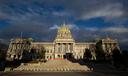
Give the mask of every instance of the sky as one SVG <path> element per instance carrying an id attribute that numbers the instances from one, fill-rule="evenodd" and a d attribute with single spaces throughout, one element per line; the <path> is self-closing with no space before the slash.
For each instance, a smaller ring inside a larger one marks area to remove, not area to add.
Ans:
<path id="1" fill-rule="evenodd" d="M 25 38 L 32 38 L 36 41 L 49 41 L 49 42 L 54 40 L 56 36 L 57 28 L 61 26 L 61 25 L 65 23 L 68 27 L 69 26 L 74 38 L 77 42 L 90 42 L 95 40 L 98 39 L 109 37 L 113 39 L 118 39 L 119 43 L 119 45 L 123 48 L 127 48 L 128 46 L 128 0 L 0 0 L 0 41 L 3 42 L 9 42 L 10 39 L 20 37 L 22 31 L 22 36 Z"/>

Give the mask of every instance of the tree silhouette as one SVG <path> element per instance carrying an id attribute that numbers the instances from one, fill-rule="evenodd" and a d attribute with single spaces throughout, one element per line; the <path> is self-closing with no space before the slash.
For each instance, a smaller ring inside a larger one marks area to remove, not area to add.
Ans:
<path id="1" fill-rule="evenodd" d="M 85 49 L 84 58 L 84 59 L 89 60 L 91 60 L 92 56 L 91 51 L 89 49 Z"/>
<path id="2" fill-rule="evenodd" d="M 0 49 L 0 71 L 3 71 L 5 67 L 5 55 L 3 51 L 3 50 Z"/>
<path id="3" fill-rule="evenodd" d="M 2 50 L 0 48 L 0 61 L 2 58 Z"/>
<path id="4" fill-rule="evenodd" d="M 44 47 L 41 47 L 41 50 L 38 52 L 40 60 L 41 59 L 45 59 L 45 53 L 46 51 Z"/>
<path id="5" fill-rule="evenodd" d="M 103 51 L 102 42 L 100 39 L 96 44 L 96 59 L 99 60 L 105 60 L 105 52 Z"/>
<path id="6" fill-rule="evenodd" d="M 40 49 L 37 49 L 33 47 L 30 52 L 30 56 L 32 61 L 35 60 L 39 60 L 40 61 L 45 59 L 45 53 L 46 51 L 44 47 L 40 47 Z"/>
<path id="7" fill-rule="evenodd" d="M 22 56 L 22 61 L 27 62 L 33 60 L 31 58 L 31 54 L 28 50 L 24 50 Z"/>
<path id="8" fill-rule="evenodd" d="M 119 68 L 122 62 L 122 58 L 120 50 L 119 50 L 116 46 L 112 52 L 113 62 L 115 67 Z"/>
<path id="9" fill-rule="evenodd" d="M 123 62 L 122 62 L 124 66 L 124 68 L 127 68 L 128 66 L 128 51 L 127 50 L 123 50 L 122 52 L 122 56 Z"/>
<path id="10" fill-rule="evenodd" d="M 30 52 L 31 60 L 35 60 L 38 55 L 36 52 L 38 50 L 34 48 L 32 48 Z"/>

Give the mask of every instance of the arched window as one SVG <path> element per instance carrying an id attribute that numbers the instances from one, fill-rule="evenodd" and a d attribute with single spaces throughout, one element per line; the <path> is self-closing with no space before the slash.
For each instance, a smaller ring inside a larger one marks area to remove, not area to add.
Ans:
<path id="1" fill-rule="evenodd" d="M 58 55 L 58 58 L 60 58 L 60 55 Z"/>

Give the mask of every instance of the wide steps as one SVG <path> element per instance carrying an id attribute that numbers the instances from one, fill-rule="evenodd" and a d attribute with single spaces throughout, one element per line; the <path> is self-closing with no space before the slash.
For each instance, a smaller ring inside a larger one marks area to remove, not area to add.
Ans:
<path id="1" fill-rule="evenodd" d="M 64 72 L 74 72 L 74 71 L 78 72 L 79 70 L 79 72 L 88 71 L 90 70 L 87 66 L 78 64 L 79 63 L 73 63 L 67 60 L 51 60 L 45 63 L 31 63 L 23 64 L 13 70 L 16 71 L 33 71 L 37 72 L 35 71 L 48 72 L 59 72 L 57 71 Z"/>

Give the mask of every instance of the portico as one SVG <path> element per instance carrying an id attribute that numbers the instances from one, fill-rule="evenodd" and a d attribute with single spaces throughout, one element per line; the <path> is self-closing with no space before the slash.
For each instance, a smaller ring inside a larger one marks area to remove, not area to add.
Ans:
<path id="1" fill-rule="evenodd" d="M 55 58 L 66 58 L 66 53 L 72 53 L 73 51 L 73 46 L 75 42 L 69 29 L 67 26 L 64 25 L 66 24 L 62 25 L 62 27 L 58 29 L 57 36 L 54 41 L 55 45 Z"/>
<path id="2" fill-rule="evenodd" d="M 72 53 L 73 51 L 73 43 L 56 43 L 55 48 L 55 58 L 67 58 L 66 55 L 66 53 Z"/>

